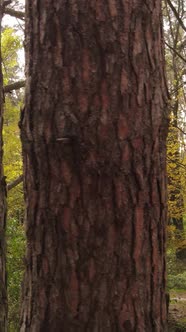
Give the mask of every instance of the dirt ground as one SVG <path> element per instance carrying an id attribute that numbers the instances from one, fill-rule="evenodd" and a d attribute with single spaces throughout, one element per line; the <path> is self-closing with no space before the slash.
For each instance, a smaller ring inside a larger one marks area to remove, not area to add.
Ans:
<path id="1" fill-rule="evenodd" d="M 169 314 L 169 327 L 168 332 L 186 332 L 186 292 L 177 292 L 175 291 L 170 293 L 170 297 Z"/>

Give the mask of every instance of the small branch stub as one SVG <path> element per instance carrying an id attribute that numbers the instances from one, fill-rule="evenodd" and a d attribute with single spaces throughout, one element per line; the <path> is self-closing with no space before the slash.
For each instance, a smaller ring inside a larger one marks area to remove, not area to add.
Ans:
<path id="1" fill-rule="evenodd" d="M 69 142 L 70 140 L 70 138 L 68 137 L 60 137 L 62 138 L 57 138 L 56 141 Z"/>

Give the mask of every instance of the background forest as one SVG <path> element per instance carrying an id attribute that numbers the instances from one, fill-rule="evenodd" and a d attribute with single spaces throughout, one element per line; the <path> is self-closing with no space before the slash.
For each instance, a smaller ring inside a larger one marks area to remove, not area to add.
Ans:
<path id="1" fill-rule="evenodd" d="M 166 67 L 169 94 L 170 96 L 169 105 L 170 123 L 167 144 L 168 199 L 168 221 L 167 232 L 168 236 L 167 251 L 168 282 L 167 286 L 172 299 L 170 304 L 171 318 L 171 325 L 174 332 L 174 325 L 181 331 L 186 331 L 186 285 L 186 270 L 185 266 L 186 260 L 186 24 L 186 13 L 184 0 L 167 0 L 163 2 Z M 8 6 L 3 20 L 2 41 L 1 47 L 5 98 L 4 124 L 3 128 L 4 148 L 4 172 L 6 177 L 8 196 L 7 242 L 8 297 L 9 301 L 9 331 L 18 331 L 19 304 L 20 290 L 24 265 L 24 251 L 25 247 L 24 228 L 24 210 L 22 176 L 22 160 L 19 127 L 20 110 L 23 105 L 24 87 L 24 67 L 23 54 L 24 32 L 24 10 L 23 1 L 8 1 Z"/>

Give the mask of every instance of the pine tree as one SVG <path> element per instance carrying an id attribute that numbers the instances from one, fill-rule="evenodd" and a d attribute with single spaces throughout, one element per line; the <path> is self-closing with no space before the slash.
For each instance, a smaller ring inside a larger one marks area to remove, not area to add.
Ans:
<path id="1" fill-rule="evenodd" d="M 97 331 L 109 332 L 128 331 L 166 331 L 165 276 L 166 179 L 165 174 L 165 143 L 167 131 L 167 121 L 166 106 L 167 94 L 164 75 L 164 58 L 162 47 L 161 1 L 148 1 L 148 7 L 144 1 L 74 1 L 50 0 L 46 2 L 27 0 L 26 13 L 26 71 L 27 77 L 25 107 L 22 113 L 21 134 L 23 149 L 25 189 L 27 212 L 26 228 L 27 240 L 26 271 L 24 283 L 21 319 L 21 331 L 66 331 L 70 332 Z"/>

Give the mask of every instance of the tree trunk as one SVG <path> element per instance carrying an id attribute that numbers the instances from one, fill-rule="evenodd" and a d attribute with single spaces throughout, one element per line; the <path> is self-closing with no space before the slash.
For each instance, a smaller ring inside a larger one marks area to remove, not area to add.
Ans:
<path id="1" fill-rule="evenodd" d="M 164 59 L 162 45 L 161 0 L 148 1 L 148 6 L 144 1 L 98 0 L 67 1 L 59 0 L 38 1 L 26 0 L 26 104 L 21 116 L 21 136 L 23 147 L 25 193 L 27 209 L 26 216 L 27 251 L 21 318 L 21 331 L 94 332 L 166 331 L 165 268 L 166 181 L 165 168 L 165 143 L 167 131 L 166 101 L 167 95 L 164 74 Z"/>
<path id="2" fill-rule="evenodd" d="M 5 178 L 3 172 L 3 141 L 2 137 L 3 123 L 3 106 L 4 102 L 3 89 L 2 61 L 1 56 L 1 25 L 3 14 L 3 2 L 4 1 L 0 0 L 0 332 L 3 332 L 7 330 L 7 301 L 6 278 L 6 245 L 5 238 L 6 216 L 6 183 Z"/>
<path id="3" fill-rule="evenodd" d="M 170 157 L 171 162 L 174 166 L 173 174 L 173 182 L 170 174 L 169 173 L 168 181 L 169 187 L 168 185 L 169 191 L 169 200 L 172 206 L 172 215 L 168 222 L 169 224 L 173 224 L 178 232 L 177 234 L 180 236 L 179 231 L 184 231 L 183 216 L 185 208 L 184 207 L 184 203 L 182 191 L 181 166 L 180 146 L 180 134 L 177 128 L 179 127 L 178 121 L 179 111 L 179 86 L 180 84 L 178 76 L 178 71 L 176 63 L 177 59 L 175 55 L 173 55 L 173 63 L 174 87 L 176 92 L 173 99 L 172 112 L 173 117 L 172 124 L 172 129 L 171 124 L 169 129 L 170 133 L 170 137 L 174 142 L 177 149 L 168 153 L 168 157 Z M 173 215 L 177 212 L 177 216 Z M 177 42 L 175 46 L 176 49 Z"/>
<path id="4" fill-rule="evenodd" d="M 183 172 L 182 167 L 182 163 L 179 148 L 180 150 L 180 146 L 177 126 L 174 121 L 169 127 L 169 134 L 167 140 L 167 147 L 168 145 L 167 153 L 168 163 L 167 167 L 168 173 L 168 200 L 169 204 L 168 213 L 168 225 L 174 225 L 176 229 L 175 235 L 179 237 L 184 229 L 183 221 L 184 207 L 184 202 L 182 192 L 183 181 L 182 180 Z"/>
<path id="5" fill-rule="evenodd" d="M 173 46 L 171 50 L 169 49 L 167 53 L 168 60 L 167 63 L 167 68 L 169 80 L 169 87 L 171 98 L 171 102 L 169 106 L 171 113 L 170 120 L 169 133 L 167 141 L 168 151 L 167 150 L 168 166 L 168 210 L 169 214 L 168 223 L 169 225 L 173 224 L 177 229 L 176 235 L 180 236 L 184 228 L 183 217 L 185 209 L 184 205 L 182 175 L 183 177 L 182 164 L 182 159 L 180 151 L 183 149 L 181 141 L 182 141 L 182 134 L 179 130 L 182 110 L 182 105 L 183 101 L 181 96 L 182 94 L 182 86 L 184 78 L 182 73 L 184 64 L 178 55 L 181 51 L 180 44 L 183 34 L 181 20 L 178 20 L 173 13 L 171 8 L 170 1 L 165 1 L 166 15 L 165 13 L 166 23 L 168 29 L 166 33 L 168 42 Z M 183 9 L 180 0 L 176 4 L 176 11 L 180 17 Z M 169 148 L 173 146 L 173 149 Z"/>

